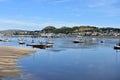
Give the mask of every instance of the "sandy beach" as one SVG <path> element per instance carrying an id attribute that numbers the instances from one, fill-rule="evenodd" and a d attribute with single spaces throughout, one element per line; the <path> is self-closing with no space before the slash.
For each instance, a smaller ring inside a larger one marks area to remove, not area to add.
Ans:
<path id="1" fill-rule="evenodd" d="M 5 78 L 20 78 L 20 73 L 19 75 L 20 71 L 21 73 L 20 66 L 16 66 L 16 62 L 17 63 L 19 58 L 25 57 L 35 52 L 35 50 L 33 49 L 24 48 L 12 47 L 4 46 L 0 46 L 0 79 Z"/>

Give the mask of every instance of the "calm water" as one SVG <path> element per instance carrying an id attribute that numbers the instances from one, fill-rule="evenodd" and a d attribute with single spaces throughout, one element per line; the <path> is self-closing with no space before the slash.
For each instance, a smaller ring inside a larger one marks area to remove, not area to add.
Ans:
<path id="1" fill-rule="evenodd" d="M 89 40 L 89 42 L 80 44 L 76 44 L 72 43 L 73 38 L 56 38 L 52 40 L 55 42 L 53 43 L 55 43 L 53 48 L 43 49 L 36 49 L 37 51 L 36 53 L 26 57 L 20 59 L 17 65 L 21 66 L 23 67 L 19 69 L 23 71 L 20 74 L 19 72 L 20 77 L 18 78 L 5 78 L 2 80 L 120 80 L 120 51 L 117 51 L 113 49 L 113 46 L 120 40 L 114 39 L 105 39 L 104 43 L 100 43 L 100 40 L 98 39 L 93 40 Z M 16 46 L 23 47 L 28 47 L 24 45 L 19 45 L 17 42 L 17 38 L 12 38 L 12 42 L 0 42 L 0 45 Z M 28 39 L 26 38 L 27 41 L 25 42 L 30 43 L 30 39 Z"/>

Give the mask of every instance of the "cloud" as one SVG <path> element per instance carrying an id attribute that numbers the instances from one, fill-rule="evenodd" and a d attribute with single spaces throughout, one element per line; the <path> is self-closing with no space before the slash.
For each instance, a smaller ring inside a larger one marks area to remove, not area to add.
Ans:
<path id="1" fill-rule="evenodd" d="M 31 26 L 29 27 L 41 26 L 39 24 L 30 22 L 26 22 L 14 20 L 0 20 L 0 24 L 5 24 L 9 25 L 20 26 L 20 25 L 23 26 Z"/>
<path id="2" fill-rule="evenodd" d="M 91 10 L 95 12 L 104 13 L 108 15 L 120 16 L 120 8 L 119 10 L 120 6 L 118 5 L 120 2 L 119 0 L 86 0 L 89 1 L 85 4 L 87 5 L 89 10 Z"/>
<path id="3" fill-rule="evenodd" d="M 57 27 L 58 28 L 65 26 L 70 27 L 82 25 L 79 23 L 70 22 L 66 22 L 64 21 L 65 22 L 61 21 L 49 21 L 51 22 L 46 22 L 41 24 L 41 26 L 45 27 L 50 25 L 53 26 Z"/>
<path id="4" fill-rule="evenodd" d="M 54 5 L 61 4 L 70 2 L 71 1 L 73 0 L 50 0 L 52 1 L 49 0 L 45 2 L 52 5 Z"/>
<path id="5" fill-rule="evenodd" d="M 72 0 L 55 0 L 54 3 L 63 3 L 71 1 Z"/>
<path id="6" fill-rule="evenodd" d="M 58 28 L 59 28 L 63 26 L 65 26 L 72 27 L 76 25 L 80 25 L 80 24 L 72 22 L 56 21 L 54 20 L 49 21 L 39 22 L 39 24 L 37 23 L 28 22 L 13 20 L 1 20 L 0 18 L 0 30 L 3 29 L 1 30 L 10 29 L 19 29 L 32 30 L 38 30 L 39 29 L 40 30 L 47 26 L 52 25 L 50 26 L 54 26 Z"/>
<path id="7" fill-rule="evenodd" d="M 100 7 L 111 6 L 115 6 L 113 5 L 117 3 L 120 2 L 119 0 L 87 0 L 88 7 L 94 8 L 96 7 Z"/>

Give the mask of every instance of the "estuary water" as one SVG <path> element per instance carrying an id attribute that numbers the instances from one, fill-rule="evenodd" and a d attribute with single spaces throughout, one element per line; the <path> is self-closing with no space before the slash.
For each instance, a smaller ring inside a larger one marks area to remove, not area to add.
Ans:
<path id="1" fill-rule="evenodd" d="M 100 43 L 101 39 L 85 39 L 88 40 L 84 43 L 78 43 L 76 44 L 72 42 L 75 39 L 73 38 L 55 38 L 53 39 L 54 45 L 53 43 L 53 48 L 41 49 L 35 48 L 37 52 L 29 56 L 19 59 L 19 62 L 15 65 L 21 66 L 21 69 L 20 67 L 21 72 L 19 73 L 20 77 L 16 78 L 12 78 L 6 77 L 0 79 L 1 80 L 120 80 L 120 52 L 118 49 L 117 51 L 113 49 L 113 46 L 120 41 L 118 40 L 120 39 L 104 39 L 104 43 Z M 11 38 L 11 42 L 0 42 L 0 45 L 14 46 L 21 47 L 26 47 L 33 48 L 25 45 L 19 45 L 18 43 L 18 39 L 16 38 Z M 31 42 L 31 39 L 29 38 L 25 38 L 27 44 Z M 35 41 L 37 42 L 38 40 L 36 37 Z M 42 40 L 46 40 L 45 38 Z"/>

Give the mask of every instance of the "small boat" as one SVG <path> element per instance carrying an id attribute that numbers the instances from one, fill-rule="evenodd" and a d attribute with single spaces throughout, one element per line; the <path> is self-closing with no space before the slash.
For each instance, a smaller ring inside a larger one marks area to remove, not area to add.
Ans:
<path id="1" fill-rule="evenodd" d="M 53 44 L 46 44 L 46 48 L 52 48 L 53 46 Z"/>
<path id="2" fill-rule="evenodd" d="M 73 43 L 80 43 L 80 40 L 74 40 Z"/>
<path id="3" fill-rule="evenodd" d="M 77 39 L 72 42 L 74 43 L 82 43 L 86 42 L 82 39 Z"/>
<path id="4" fill-rule="evenodd" d="M 32 40 L 32 43 L 34 43 L 34 40 Z"/>
<path id="5" fill-rule="evenodd" d="M 54 42 L 49 40 L 50 41 L 46 41 L 46 44 L 54 44 Z"/>
<path id="6" fill-rule="evenodd" d="M 114 46 L 114 49 L 120 49 L 120 42 Z"/>
<path id="7" fill-rule="evenodd" d="M 11 41 L 7 38 L 2 41 L 4 42 L 9 42 Z"/>
<path id="8" fill-rule="evenodd" d="M 19 38 L 18 41 L 19 44 L 25 44 L 25 40 L 23 38 Z"/>
<path id="9" fill-rule="evenodd" d="M 104 43 L 104 40 L 101 40 L 100 43 Z"/>
<path id="10" fill-rule="evenodd" d="M 3 41 L 1 38 L 0 41 Z"/>
<path id="11" fill-rule="evenodd" d="M 120 49 L 120 46 L 119 45 L 117 45 L 113 47 L 115 48 L 113 49 Z"/>
<path id="12" fill-rule="evenodd" d="M 5 42 L 10 42 L 11 40 L 7 38 L 2 38 L 4 39 L 0 39 L 0 41 Z"/>
<path id="13" fill-rule="evenodd" d="M 84 43 L 85 41 L 85 39 L 81 36 L 77 36 L 77 37 L 74 41 L 73 39 L 73 43 Z"/>
<path id="14" fill-rule="evenodd" d="M 21 44 L 25 44 L 26 43 L 22 40 L 18 40 L 20 41 L 17 43 Z"/>
<path id="15" fill-rule="evenodd" d="M 52 40 L 51 36 L 48 36 L 48 39 L 46 40 L 46 44 L 54 44 L 53 40 Z"/>

